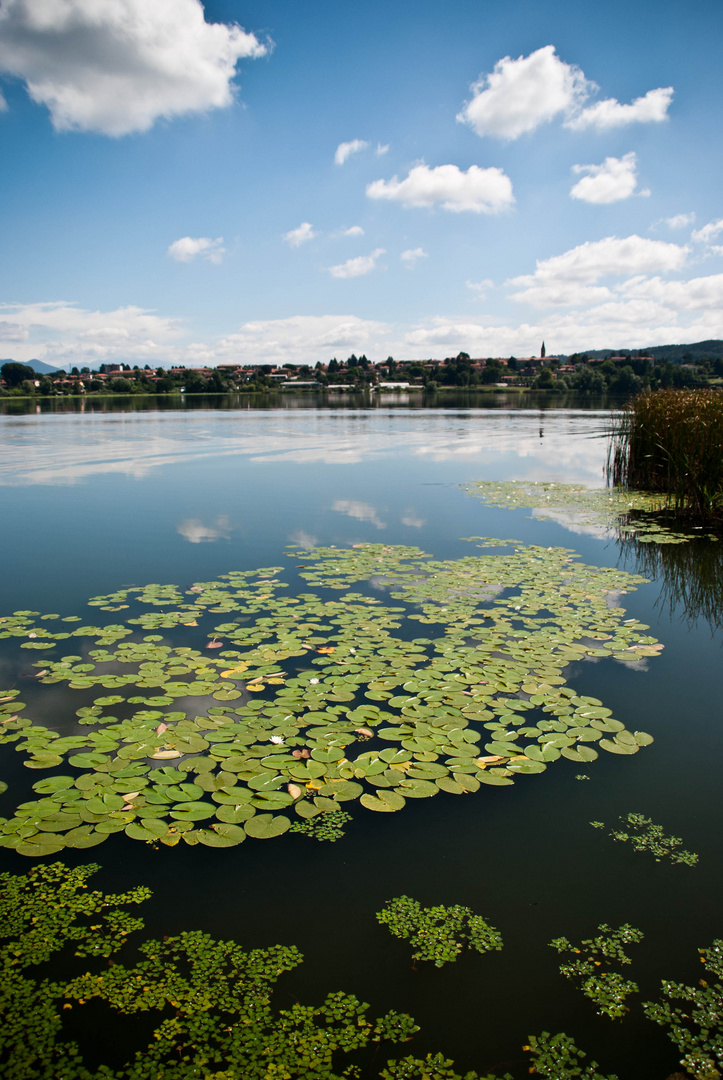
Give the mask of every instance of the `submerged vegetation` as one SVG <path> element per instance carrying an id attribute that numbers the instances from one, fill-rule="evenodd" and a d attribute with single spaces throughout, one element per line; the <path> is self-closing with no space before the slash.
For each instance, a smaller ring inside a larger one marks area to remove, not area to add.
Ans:
<path id="1" fill-rule="evenodd" d="M 620 818 L 624 828 L 612 828 L 608 834 L 617 842 L 630 842 L 636 852 L 648 853 L 654 856 L 656 861 L 667 859 L 673 863 L 694 866 L 698 861 L 698 855 L 681 848 L 683 842 L 681 838 L 665 834 L 663 827 L 654 823 L 649 819 L 638 813 L 630 813 Z M 604 828 L 604 822 L 592 821 L 591 825 L 596 828 Z"/>
<path id="2" fill-rule="evenodd" d="M 670 502 L 677 514 L 690 516 L 706 522 L 723 518 L 723 391 L 711 388 L 694 390 L 662 390 L 637 396 L 625 412 L 615 433 L 608 466 L 609 474 L 614 485 L 662 493 Z"/>
<path id="3" fill-rule="evenodd" d="M 627 756 L 652 742 L 652 735 L 627 729 L 599 699 L 579 694 L 566 684 L 564 671 L 573 660 L 608 657 L 628 663 L 657 655 L 661 647 L 619 604 L 620 596 L 644 579 L 621 571 L 583 565 L 570 550 L 473 537 L 485 553 L 447 561 L 434 560 L 417 548 L 368 544 L 293 552 L 302 580 L 319 591 L 285 595 L 280 566 L 236 573 L 190 586 L 156 585 L 125 589 L 90 600 L 92 608 L 126 620 L 87 625 L 78 617 L 21 610 L 0 619 L 0 638 L 24 650 L 45 652 L 30 683 L 27 710 L 16 687 L 0 693 L 0 743 L 15 747 L 30 770 L 47 772 L 0 825 L 0 843 L 26 856 L 44 856 L 69 848 L 91 848 L 119 831 L 138 841 L 226 847 L 285 834 L 294 819 L 306 821 L 356 805 L 381 814 L 402 810 L 410 799 L 470 795 L 484 786 L 507 787 L 519 776 L 540 773 L 560 758 L 587 765 L 602 751 Z M 80 699 L 74 716 L 53 711 L 53 728 L 28 717 L 62 686 Z M 52 660 L 49 653 L 64 642 L 73 651 Z M 388 592 L 392 605 L 377 599 Z"/>
<path id="4" fill-rule="evenodd" d="M 409 941 L 415 950 L 412 955 L 415 960 L 432 961 L 437 968 L 456 960 L 465 945 L 481 954 L 494 950 L 500 950 L 503 945 L 501 934 L 482 917 L 474 914 L 470 908 L 457 905 L 446 907 L 439 905 L 426 908 L 409 896 L 403 895 L 390 900 L 377 915 L 378 921 L 386 926 L 395 937 Z"/>

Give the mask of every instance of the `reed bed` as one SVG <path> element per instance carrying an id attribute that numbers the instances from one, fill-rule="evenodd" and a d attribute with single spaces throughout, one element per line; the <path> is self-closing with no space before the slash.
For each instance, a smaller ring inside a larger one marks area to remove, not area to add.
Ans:
<path id="1" fill-rule="evenodd" d="M 608 458 L 608 478 L 614 485 L 665 494 L 676 513 L 707 521 L 723 518 L 723 390 L 705 388 L 698 390 L 660 390 L 644 393 L 633 399 L 614 431 Z"/>

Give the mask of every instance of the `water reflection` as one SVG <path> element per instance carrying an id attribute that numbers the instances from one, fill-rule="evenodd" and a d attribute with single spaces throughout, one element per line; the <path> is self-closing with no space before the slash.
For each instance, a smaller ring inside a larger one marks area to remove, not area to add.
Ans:
<path id="1" fill-rule="evenodd" d="M 379 517 L 376 508 L 370 504 L 354 500 L 336 500 L 332 506 L 332 510 L 346 515 L 360 521 L 367 521 L 374 525 L 377 529 L 384 529 L 388 526 Z"/>
<path id="2" fill-rule="evenodd" d="M 227 515 L 220 515 L 213 524 L 205 525 L 200 520 L 191 518 L 182 521 L 177 527 L 177 532 L 192 543 L 210 542 L 220 539 L 229 539 L 231 534 L 231 526 Z"/>
<path id="3" fill-rule="evenodd" d="M 605 439 L 611 414 L 607 411 L 550 410 L 546 413 L 544 442 L 539 440 L 539 410 L 450 409 L 408 410 L 347 408 L 306 410 L 155 412 L 61 415 L 0 416 L 0 485 L 74 484 L 112 473 L 143 480 L 152 471 L 178 464 L 241 455 L 254 465 L 281 463 L 292 467 L 307 464 L 350 465 L 408 455 L 423 461 L 483 464 L 513 459 L 519 479 L 545 479 L 601 485 L 601 439 Z"/>
<path id="4" fill-rule="evenodd" d="M 640 542 L 634 537 L 623 537 L 618 540 L 621 553 L 621 566 L 660 582 L 660 591 L 656 604 L 659 609 L 668 613 L 669 617 L 679 619 L 691 627 L 700 619 L 705 620 L 714 634 L 723 627 L 723 541 L 701 540 L 678 544 L 657 544 Z"/>

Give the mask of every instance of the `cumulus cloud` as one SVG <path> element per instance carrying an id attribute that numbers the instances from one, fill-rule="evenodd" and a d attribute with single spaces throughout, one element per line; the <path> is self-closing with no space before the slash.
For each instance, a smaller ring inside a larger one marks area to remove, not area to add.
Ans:
<path id="1" fill-rule="evenodd" d="M 367 275 L 375 269 L 378 258 L 385 254 L 385 249 L 377 248 L 370 255 L 364 256 L 360 256 L 350 259 L 343 263 L 330 267 L 329 272 L 332 277 L 342 279 L 354 278 Z"/>
<path id="2" fill-rule="evenodd" d="M 470 211 L 480 213 L 495 214 L 511 207 L 514 203 L 511 180 L 501 169 L 495 167 L 483 168 L 472 165 L 466 172 L 451 164 L 431 168 L 423 163 L 412 168 L 406 178 L 401 181 L 395 176 L 389 182 L 382 179 L 373 182 L 367 186 L 366 193 L 369 198 L 399 202 L 406 207 L 432 207 L 439 202 L 443 209 L 454 212 Z"/>
<path id="3" fill-rule="evenodd" d="M 481 300 L 486 298 L 487 291 L 495 285 L 493 279 L 484 279 L 478 282 L 466 281 L 466 287 L 477 294 L 477 298 Z"/>
<path id="4" fill-rule="evenodd" d="M 93 131 L 116 137 L 147 130 L 160 118 L 167 119 L 231 105 L 234 95 L 233 81 L 239 59 L 261 57 L 269 48 L 239 26 L 206 22 L 200 0 L 57 0 L 5 0 L 0 8 L 0 72 L 23 81 L 32 100 L 48 107 L 55 130 Z"/>
<path id="5" fill-rule="evenodd" d="M 355 225 L 343 231 L 342 235 L 351 237 L 364 236 L 364 230 L 361 226 Z"/>
<path id="6" fill-rule="evenodd" d="M 369 354 L 375 350 L 386 357 L 389 353 L 386 342 L 390 329 L 386 324 L 350 315 L 324 315 L 318 316 L 301 315 L 282 319 L 247 322 L 236 332 L 221 339 L 205 353 L 198 352 L 198 362 L 233 363 L 266 363 L 275 365 L 315 363 L 319 360 L 326 362 L 335 352 L 344 350 Z"/>
<path id="7" fill-rule="evenodd" d="M 540 307 L 563 304 L 597 303 L 609 299 L 611 295 L 609 288 L 597 285 L 600 279 L 608 276 L 644 274 L 679 270 L 685 262 L 688 252 L 688 248 L 671 243 L 643 238 L 634 234 L 626 238 L 608 237 L 598 241 L 588 241 L 559 255 L 537 261 L 534 274 L 510 278 L 506 284 L 518 287 L 522 291 L 512 293 L 510 298 Z"/>
<path id="8" fill-rule="evenodd" d="M 13 339 L 19 343 L 14 350 L 14 359 L 24 362 L 38 358 L 61 368 L 70 362 L 78 366 L 93 366 L 111 359 L 150 365 L 175 361 L 179 354 L 177 343 L 185 331 L 180 320 L 160 316 L 149 310 L 133 306 L 107 311 L 90 311 L 62 301 L 27 304 L 0 304 L 0 319 L 6 316 L 13 325 Z"/>
<path id="9" fill-rule="evenodd" d="M 691 235 L 691 239 L 696 242 L 709 244 L 723 232 L 723 218 L 710 222 L 698 230 L 693 231 Z"/>
<path id="10" fill-rule="evenodd" d="M 186 236 L 172 243 L 167 250 L 167 254 L 176 261 L 183 262 L 190 262 L 199 255 L 211 262 L 217 264 L 221 262 L 226 249 L 223 246 L 223 237 L 219 237 L 214 240 L 206 237 L 193 238 Z"/>
<path id="11" fill-rule="evenodd" d="M 663 220 L 668 227 L 674 230 L 684 228 L 692 224 L 695 220 L 695 215 L 694 211 L 689 213 L 679 213 Z"/>
<path id="12" fill-rule="evenodd" d="M 400 256 L 401 261 L 403 262 L 408 269 L 413 269 L 417 261 L 421 258 L 427 258 L 428 256 L 421 246 L 416 248 L 403 251 Z"/>
<path id="13" fill-rule="evenodd" d="M 283 236 L 284 241 L 289 244 L 290 247 L 297 248 L 316 237 L 317 233 L 313 229 L 311 223 L 307 222 L 302 222 L 300 226 L 291 230 Z"/>
<path id="14" fill-rule="evenodd" d="M 369 147 L 369 142 L 364 140 L 355 139 L 350 141 L 340 143 L 335 152 L 334 161 L 336 165 L 342 165 L 347 161 L 349 157 Z"/>
<path id="15" fill-rule="evenodd" d="M 638 123 L 662 122 L 668 118 L 668 110 L 674 94 L 673 87 L 652 89 L 643 96 L 636 99 L 630 104 L 621 104 L 614 98 L 606 99 L 586 108 L 566 121 L 566 126 L 574 130 L 582 130 L 593 128 L 598 131 L 605 131 Z"/>
<path id="16" fill-rule="evenodd" d="M 457 120 L 469 125 L 481 136 L 490 135 L 509 140 L 513 140 L 562 114 L 570 113 L 585 100 L 594 84 L 588 82 L 579 68 L 566 63 L 557 56 L 553 44 L 537 50 L 526 57 L 521 56 L 516 59 L 507 56 L 497 62 L 491 74 L 482 76 L 471 88 L 474 95 L 458 115 Z"/>
<path id="17" fill-rule="evenodd" d="M 564 117 L 565 126 L 577 130 L 592 128 L 602 131 L 639 122 L 657 122 L 665 120 L 673 95 L 673 87 L 652 89 L 629 104 L 621 104 L 613 97 L 586 107 L 590 95 L 598 89 L 595 83 L 587 79 L 579 67 L 567 63 L 558 57 L 554 45 L 547 45 L 525 56 L 514 59 L 507 56 L 498 61 L 491 73 L 482 75 L 471 87 L 472 97 L 457 116 L 457 120 L 471 126 L 478 135 L 513 140 L 558 117 Z"/>
<path id="18" fill-rule="evenodd" d="M 585 202 L 597 204 L 607 204 L 629 198 L 635 191 L 637 180 L 637 164 L 635 152 L 629 152 L 621 158 L 607 157 L 601 165 L 573 165 L 573 171 L 577 174 L 586 174 L 570 191 L 571 197 Z"/>
<path id="19" fill-rule="evenodd" d="M 384 144 L 378 143 L 375 152 L 376 156 L 383 156 L 388 152 L 389 148 L 389 144 Z"/>
<path id="20" fill-rule="evenodd" d="M 12 322 L 6 321 L 0 321 L 0 341 L 9 342 L 21 342 L 28 339 L 29 333 L 27 326 Z"/>

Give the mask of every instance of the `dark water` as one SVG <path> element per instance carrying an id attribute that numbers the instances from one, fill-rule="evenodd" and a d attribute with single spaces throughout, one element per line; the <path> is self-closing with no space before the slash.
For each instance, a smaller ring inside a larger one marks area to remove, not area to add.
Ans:
<path id="1" fill-rule="evenodd" d="M 403 1052 L 442 1051 L 464 1069 L 526 1072 L 520 1047 L 531 1033 L 563 1030 L 619 1080 L 662 1080 L 676 1069 L 678 1055 L 662 1031 L 643 1018 L 638 1002 L 657 997 L 661 977 L 696 983 L 701 973 L 696 949 L 723 935 L 720 778 L 723 761 L 721 636 L 715 633 L 720 607 L 697 608 L 696 558 L 688 553 L 682 572 L 690 585 L 687 611 L 663 564 L 649 566 L 657 580 L 623 597 L 630 616 L 641 618 L 666 648 L 642 671 L 612 661 L 575 663 L 567 675 L 578 692 L 599 697 L 626 726 L 651 732 L 656 742 L 632 758 L 603 754 L 576 780 L 582 766 L 561 760 L 541 776 L 521 777 L 512 788 L 484 788 L 472 797 L 412 800 L 400 815 L 358 813 L 343 842 L 322 845 L 294 835 L 226 850 L 182 847 L 156 850 L 118 835 L 90 853 L 67 853 L 66 862 L 100 861 L 97 887 L 115 889 L 146 882 L 155 891 L 143 914 L 152 935 L 196 927 L 251 947 L 280 943 L 299 945 L 306 963 L 280 981 L 276 1005 L 321 1001 L 329 990 L 344 989 L 371 1003 L 375 1016 L 392 1008 L 412 1013 L 423 1029 Z M 205 581 L 230 570 L 284 564 L 287 543 L 345 545 L 361 541 L 416 544 L 439 558 L 471 554 L 462 536 L 486 535 L 575 548 L 588 563 L 636 569 L 636 555 L 602 534 L 485 506 L 457 486 L 474 479 L 542 479 L 603 484 L 608 409 L 512 408 L 502 394 L 491 409 L 455 397 L 430 409 L 377 401 L 372 409 L 350 401 L 324 410 L 299 399 L 275 409 L 192 408 L 107 410 L 18 412 L 0 417 L 0 477 L 3 613 L 23 609 L 82 614 L 87 597 L 133 583 Z M 410 968 L 409 951 L 373 918 L 386 899 L 404 892 L 426 903 L 466 903 L 500 929 L 506 945 L 500 954 L 464 956 L 442 969 Z M 560 961 L 547 942 L 563 934 L 574 940 L 591 936 L 600 922 L 629 922 L 646 933 L 624 974 L 641 985 L 624 1022 L 596 1017 L 593 1005 L 556 970 Z M 697 868 L 657 864 L 605 839 L 588 821 L 613 821 L 629 811 L 642 811 L 701 855 Z M 11 748 L 1 749 L 0 775 L 9 780 L 19 772 Z M 28 870 L 29 861 L 0 848 L 2 869 Z M 18 674 L 0 652 L 0 685 L 12 685 Z M 113 1053 L 113 1031 L 101 1027 L 104 1053 Z M 99 1054 L 101 1036 L 86 1033 Z"/>

